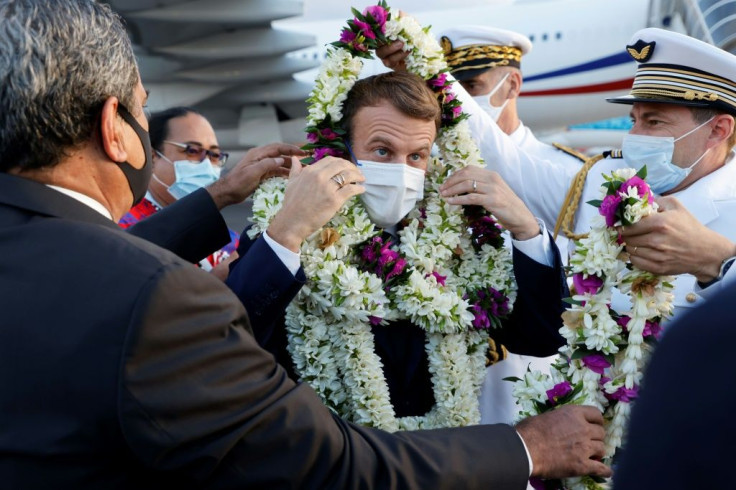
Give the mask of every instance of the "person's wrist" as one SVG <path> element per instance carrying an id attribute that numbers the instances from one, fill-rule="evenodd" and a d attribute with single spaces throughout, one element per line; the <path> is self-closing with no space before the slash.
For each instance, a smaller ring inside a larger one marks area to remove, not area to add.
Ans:
<path id="1" fill-rule="evenodd" d="M 305 236 L 299 233 L 297 226 L 293 223 L 283 223 L 278 214 L 277 214 L 269 225 L 267 229 L 268 236 L 274 241 L 293 252 L 298 253 Z"/>
<path id="2" fill-rule="evenodd" d="M 533 218 L 522 227 L 516 228 L 510 231 L 513 238 L 518 241 L 525 241 L 541 235 L 541 229 L 537 220 Z"/>
<path id="3" fill-rule="evenodd" d="M 223 208 L 236 203 L 232 191 L 228 185 L 226 178 L 217 181 L 207 187 L 206 189 L 211 196 L 217 208 L 221 210 Z"/>
<path id="4" fill-rule="evenodd" d="M 704 284 L 709 285 L 719 280 L 725 272 L 723 270 L 729 260 L 736 257 L 736 244 L 731 243 L 729 241 L 727 246 L 723 247 L 722 251 L 716 255 L 715 259 L 706 264 L 703 269 L 694 274 L 699 284 L 703 287 Z"/>

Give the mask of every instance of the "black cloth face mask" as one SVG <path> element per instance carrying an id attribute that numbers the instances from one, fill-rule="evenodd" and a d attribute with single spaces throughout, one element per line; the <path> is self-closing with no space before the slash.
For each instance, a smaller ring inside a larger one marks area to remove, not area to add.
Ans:
<path id="1" fill-rule="evenodd" d="M 118 113 L 132 128 L 136 133 L 142 144 L 145 156 L 145 161 L 142 168 L 137 169 L 128 162 L 116 162 L 124 174 L 128 183 L 133 196 L 133 206 L 137 205 L 143 198 L 147 191 L 153 168 L 152 159 L 152 151 L 149 133 L 143 129 L 143 128 L 124 106 L 118 104 Z"/>

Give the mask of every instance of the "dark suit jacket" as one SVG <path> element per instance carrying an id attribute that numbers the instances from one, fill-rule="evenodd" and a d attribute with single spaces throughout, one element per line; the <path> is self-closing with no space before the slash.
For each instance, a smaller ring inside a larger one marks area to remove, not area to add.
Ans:
<path id="1" fill-rule="evenodd" d="M 249 240 L 244 231 L 238 250 L 240 259 L 231 265 L 227 284 L 243 302 L 250 315 L 256 339 L 266 349 L 270 351 L 293 379 L 298 379 L 290 356 L 286 348 L 287 340 L 284 322 L 284 311 L 306 279 L 301 268 L 294 278 L 263 239 Z M 511 352 L 542 357 L 555 354 L 564 341 L 558 332 L 562 325 L 561 315 L 567 305 L 561 300 L 569 295 L 558 249 L 554 246 L 555 263 L 552 267 L 543 266 L 514 248 L 513 255 L 514 270 L 518 286 L 518 293 L 513 312 L 500 329 L 491 331 L 494 339 L 503 343 Z M 386 326 L 373 326 L 376 343 L 376 352 L 381 359 L 390 394 L 397 416 L 421 415 L 429 411 L 435 402 L 425 347 L 426 340 L 424 330 L 408 321 L 398 321 Z"/>
<path id="2" fill-rule="evenodd" d="M 492 488 L 524 489 L 528 468 L 524 449 L 513 428 L 503 425 L 393 435 L 347 424 L 327 411 L 309 387 L 295 384 L 253 338 L 243 305 L 220 281 L 169 252 L 129 234 L 87 206 L 48 187 L 0 173 L 0 487 L 16 489 L 145 488 Z"/>
<path id="3" fill-rule="evenodd" d="M 736 344 L 736 311 L 734 307 L 736 284 L 732 284 L 700 307 L 686 313 L 665 329 L 663 338 L 653 355 L 642 382 L 640 397 L 632 408 L 632 416 L 629 435 L 619 462 L 614 469 L 614 488 L 623 490 L 652 489 L 719 489 L 734 488 L 733 454 L 736 437 L 736 419 L 733 414 L 736 404 L 734 348 Z"/>
<path id="4" fill-rule="evenodd" d="M 226 224 L 209 193 L 204 188 L 196 191 L 173 203 L 127 229 L 128 232 L 152 242 L 175 253 L 185 260 L 196 263 L 228 244 L 231 238 Z"/>

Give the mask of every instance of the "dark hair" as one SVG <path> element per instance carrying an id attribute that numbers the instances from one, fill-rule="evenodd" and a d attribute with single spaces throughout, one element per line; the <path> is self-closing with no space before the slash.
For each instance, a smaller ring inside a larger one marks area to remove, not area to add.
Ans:
<path id="1" fill-rule="evenodd" d="M 441 121 L 441 110 L 439 102 L 435 94 L 421 77 L 407 72 L 388 72 L 358 80 L 348 93 L 347 98 L 343 106 L 343 118 L 341 122 L 343 128 L 347 133 L 349 142 L 351 140 L 352 126 L 352 121 L 359 109 L 366 107 L 375 107 L 385 100 L 390 103 L 404 115 L 421 120 L 434 120 L 437 130 L 439 130 Z"/>
<path id="2" fill-rule="evenodd" d="M 149 134 L 152 148 L 159 151 L 163 151 L 162 148 L 164 140 L 168 139 L 169 129 L 169 120 L 185 116 L 189 114 L 196 114 L 202 116 L 199 112 L 189 107 L 177 106 L 158 112 L 152 114 L 149 119 Z"/>
<path id="3" fill-rule="evenodd" d="M 134 94 L 139 77 L 131 42 L 120 18 L 110 7 L 92 0 L 57 0 L 53 1 L 21 0 L 0 2 L 0 111 L 0 171 L 5 172 L 13 168 L 25 170 L 55 166 L 77 148 L 94 139 L 99 132 L 99 114 L 106 100 L 114 95 L 134 116 L 140 113 Z"/>

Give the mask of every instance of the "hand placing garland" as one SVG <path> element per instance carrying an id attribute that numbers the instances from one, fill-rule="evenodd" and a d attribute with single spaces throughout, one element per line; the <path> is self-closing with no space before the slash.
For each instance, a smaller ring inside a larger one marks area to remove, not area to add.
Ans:
<path id="1" fill-rule="evenodd" d="M 609 463 L 622 443 L 630 412 L 630 403 L 636 398 L 644 366 L 661 331 L 660 322 L 672 312 L 672 277 L 655 275 L 638 269 L 630 264 L 617 230 L 619 226 L 632 224 L 655 212 L 657 208 L 652 192 L 644 180 L 647 171 L 645 166 L 637 173 L 632 169 L 615 170 L 601 188 L 601 199 L 587 203 L 599 208 L 599 214 L 593 221 L 589 235 L 578 242 L 570 263 L 575 294 L 570 301 L 571 306 L 563 315 L 564 325 L 560 331 L 568 343 L 561 350 L 560 360 L 554 365 L 550 376 L 537 372 L 528 372 L 522 380 L 516 379 L 514 394 L 521 407 L 521 417 L 539 414 L 565 404 L 595 405 L 603 412 L 606 423 L 606 450 Z M 620 314 L 610 307 L 613 288 L 617 288 L 631 299 L 631 310 Z M 586 477 L 565 480 L 564 489 L 603 489 L 599 481 Z"/>
<path id="2" fill-rule="evenodd" d="M 396 240 L 388 239 L 372 223 L 360 200 L 353 197 L 326 226 L 309 237 L 301 247 L 301 256 L 307 282 L 286 312 L 288 348 L 301 379 L 311 385 L 329 407 L 350 421 L 389 430 L 462 426 L 480 422 L 478 395 L 485 372 L 485 353 L 489 329 L 511 312 L 515 294 L 510 251 L 504 247 L 498 224 L 487 214 L 467 216 L 460 206 L 449 205 L 439 197 L 439 187 L 451 172 L 469 165 L 484 166 L 477 147 L 472 140 L 459 102 L 449 88 L 443 52 L 436 40 L 411 17 L 395 17 L 384 1 L 355 15 L 330 49 L 308 101 L 307 149 L 313 152 L 308 164 L 327 155 L 349 158 L 341 124 L 343 103 L 361 71 L 363 58 L 370 58 L 378 45 L 400 39 L 410 53 L 407 59 L 408 70 L 426 79 L 442 105 L 442 126 L 436 139 L 443 158 L 430 161 L 425 177 L 424 199 L 408 214 Z M 396 418 L 379 357 L 375 352 L 371 326 L 406 318 L 426 331 L 426 345 L 436 405 L 424 416 Z M 274 179 L 264 183 L 254 195 L 254 225 L 249 232 L 251 239 L 263 232 L 282 203 L 286 180 Z"/>

